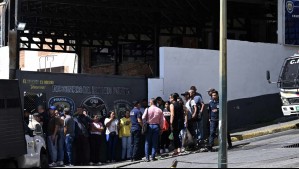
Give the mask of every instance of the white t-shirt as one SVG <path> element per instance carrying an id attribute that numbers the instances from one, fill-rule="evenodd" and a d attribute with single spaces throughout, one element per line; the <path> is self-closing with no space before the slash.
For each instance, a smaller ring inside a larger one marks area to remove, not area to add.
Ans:
<path id="1" fill-rule="evenodd" d="M 196 104 L 194 100 L 189 100 L 186 104 L 186 106 L 188 110 L 188 119 L 189 121 L 192 117 L 192 114 L 194 110 L 194 108 L 192 107 L 196 106 Z M 190 106 L 191 104 L 191 108 Z"/>
<path id="2" fill-rule="evenodd" d="M 114 119 L 112 123 L 111 123 L 109 127 L 106 126 L 108 125 L 107 124 L 110 120 L 110 118 L 106 118 L 104 124 L 105 122 L 105 126 L 108 128 L 106 130 L 106 135 L 108 135 L 113 132 L 116 132 L 116 135 L 118 135 L 118 131 L 117 126 L 119 122 L 117 119 Z"/>

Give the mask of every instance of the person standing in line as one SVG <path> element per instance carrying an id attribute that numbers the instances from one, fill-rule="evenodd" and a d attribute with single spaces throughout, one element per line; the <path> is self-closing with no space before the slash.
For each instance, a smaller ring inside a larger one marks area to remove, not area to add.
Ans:
<path id="1" fill-rule="evenodd" d="M 195 124 L 194 128 L 196 129 L 196 138 L 199 145 L 202 145 L 200 144 L 204 143 L 205 136 L 204 135 L 204 129 L 203 122 L 204 124 L 203 115 L 204 107 L 205 105 L 201 96 L 195 91 L 197 90 L 191 90 L 189 91 L 191 99 L 195 101 L 196 105 L 196 109 L 197 109 L 193 115 L 192 114 L 192 119 L 197 122 L 193 123 Z"/>
<path id="2" fill-rule="evenodd" d="M 157 102 L 157 107 L 161 109 L 163 111 L 165 108 L 165 101 L 160 97 L 158 97 L 156 98 Z"/>
<path id="3" fill-rule="evenodd" d="M 152 153 L 151 155 L 152 161 L 156 161 L 156 151 L 158 147 L 159 135 L 162 134 L 162 133 L 164 118 L 162 110 L 156 106 L 157 104 L 157 102 L 154 98 L 150 100 L 150 106 L 149 108 L 145 110 L 145 112 L 142 117 L 142 118 L 148 125 L 148 130 L 146 134 L 145 152 L 146 156 L 146 162 L 150 162 L 150 149 L 152 149 Z"/>
<path id="4" fill-rule="evenodd" d="M 217 91 L 213 91 L 215 92 L 212 92 L 212 100 L 209 105 L 210 109 L 209 122 L 210 120 L 210 132 L 209 143 L 208 150 L 211 151 L 214 145 L 214 141 L 217 135 L 217 130 L 219 123 L 219 95 Z"/>
<path id="5" fill-rule="evenodd" d="M 70 114 L 70 110 L 69 108 L 65 108 L 64 111 L 65 118 L 64 123 L 64 127 L 65 143 L 67 158 L 68 166 L 72 167 L 74 163 L 73 152 L 73 145 L 75 137 L 75 122 L 73 118 Z"/>
<path id="6" fill-rule="evenodd" d="M 122 159 L 123 161 L 132 159 L 131 158 L 131 129 L 132 125 L 130 117 L 130 111 L 126 110 L 125 117 L 123 117 L 120 121 L 120 131 L 119 136 L 122 140 Z"/>
<path id="7" fill-rule="evenodd" d="M 147 99 L 143 99 L 140 104 L 140 110 L 143 115 L 145 111 L 145 109 L 149 108 L 148 107 L 148 100 Z"/>
<path id="8" fill-rule="evenodd" d="M 90 135 L 89 128 L 90 124 L 94 121 L 91 118 L 83 114 L 83 107 L 78 107 L 77 109 L 76 116 L 74 119 L 76 123 L 77 127 L 76 139 L 75 143 L 76 151 L 76 159 L 75 161 L 77 165 L 89 165 L 90 159 L 90 143 L 89 139 Z"/>
<path id="9" fill-rule="evenodd" d="M 60 121 L 55 115 L 55 111 L 54 107 L 51 107 L 50 110 L 50 117 L 51 117 L 48 124 L 48 132 L 47 130 L 48 136 L 48 148 L 50 156 L 51 162 L 49 166 L 52 167 L 56 167 L 57 165 L 57 145 L 58 133 L 59 131 Z"/>
<path id="10" fill-rule="evenodd" d="M 48 134 L 48 125 L 50 118 L 49 114 L 51 111 L 55 111 L 56 109 L 56 107 L 54 106 L 50 107 L 48 113 L 45 109 L 44 106 L 40 105 L 37 109 L 38 109 L 38 113 L 40 114 L 41 118 L 41 123 L 45 137 L 46 136 L 47 138 Z"/>
<path id="11" fill-rule="evenodd" d="M 140 110 L 140 104 L 138 101 L 134 101 L 133 103 L 134 107 L 132 111 L 130 113 L 131 125 L 132 123 L 131 132 L 131 161 L 137 161 L 141 160 L 141 151 L 140 153 L 141 147 L 141 137 L 142 121 L 142 113 Z"/>
<path id="12" fill-rule="evenodd" d="M 90 158 L 91 160 L 90 165 L 101 165 L 100 159 L 101 153 L 100 155 L 102 144 L 103 144 L 101 141 L 101 136 L 104 129 L 104 127 L 102 123 L 100 121 L 100 117 L 97 115 L 95 115 L 93 119 L 93 123 L 91 123 L 91 127 L 90 131 L 91 131 L 90 141 L 91 151 Z"/>
<path id="13" fill-rule="evenodd" d="M 197 109 L 197 107 L 195 101 L 191 99 L 190 94 L 189 92 L 186 92 L 181 95 L 184 96 L 186 101 L 187 115 L 187 127 L 189 131 L 194 138 L 196 138 L 196 132 L 194 127 L 196 126 L 196 119 L 195 121 L 192 117 L 192 115 L 196 113 Z"/>
<path id="14" fill-rule="evenodd" d="M 169 129 L 165 131 L 164 130 L 161 136 L 161 137 L 160 154 L 167 153 L 169 153 L 169 148 L 170 144 L 169 135 L 171 134 L 170 127 L 169 128 Z M 170 124 L 170 119 L 171 115 L 170 110 L 170 103 L 168 100 L 165 104 L 165 108 L 163 112 L 164 117 L 166 121 L 166 124 L 167 122 L 169 126 Z"/>
<path id="15" fill-rule="evenodd" d="M 115 162 L 116 156 L 116 148 L 118 140 L 119 122 L 119 121 L 116 117 L 116 115 L 114 111 L 110 111 L 108 115 L 109 118 L 107 118 L 105 119 L 106 131 L 106 140 L 108 144 L 108 163 L 113 162 L 111 163 Z"/>
<path id="16" fill-rule="evenodd" d="M 231 135 L 229 131 L 228 130 L 227 135 L 228 145 L 229 149 L 233 148 L 231 137 Z M 212 101 L 213 103 L 213 97 L 212 96 L 213 92 L 217 91 L 213 88 L 211 88 L 207 91 L 208 93 L 208 94 L 211 98 L 210 103 L 209 101 L 209 106 Z M 210 105 L 208 108 L 208 114 L 211 114 Z M 209 121 L 208 126 L 210 129 L 210 123 Z"/>
<path id="17" fill-rule="evenodd" d="M 174 147 L 175 149 L 173 154 L 172 155 L 172 156 L 176 156 L 180 154 L 182 145 L 179 136 L 181 131 L 184 127 L 185 118 L 184 115 L 185 115 L 183 106 L 178 102 L 179 96 L 179 95 L 175 93 L 170 96 L 170 103 L 171 101 L 170 110 L 171 116 L 170 123 L 171 131 L 173 132 L 174 142 Z"/>

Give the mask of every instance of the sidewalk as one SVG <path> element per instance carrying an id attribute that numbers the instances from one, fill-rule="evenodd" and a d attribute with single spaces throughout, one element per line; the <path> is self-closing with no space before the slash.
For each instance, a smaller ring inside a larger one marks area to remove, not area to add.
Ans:
<path id="1" fill-rule="evenodd" d="M 243 131 L 239 132 L 232 132 L 231 134 L 232 140 L 233 142 L 240 141 L 253 138 L 267 135 L 271 134 L 299 128 L 299 118 L 293 117 L 294 118 L 285 117 L 280 119 L 279 119 L 274 122 L 267 124 L 263 124 L 263 126 L 267 126 L 265 127 L 259 127 L 262 125 L 255 126 L 252 127 L 256 129 L 243 129 Z M 119 168 L 132 165 L 132 164 L 136 164 L 142 162 L 142 161 L 133 162 L 129 161 L 125 161 L 127 162 L 120 162 L 112 164 L 107 164 L 102 166 L 98 166 L 90 167 L 88 168 Z M 173 158 L 170 156 L 165 156 L 163 157 L 159 157 L 160 160 L 164 160 L 169 158 Z M 192 154 L 200 152 L 201 151 L 197 151 L 193 152 L 189 152 L 181 155 L 185 155 Z M 73 167 L 76 168 L 81 168 L 79 167 Z"/>
<path id="2" fill-rule="evenodd" d="M 232 141 L 234 142 L 249 139 L 253 138 L 267 135 L 271 134 L 285 131 L 299 128 L 299 119 L 295 117 L 294 116 L 293 120 L 286 122 L 282 122 L 280 121 L 285 121 L 286 118 L 283 118 L 277 121 L 276 124 L 272 124 L 265 127 L 261 127 L 256 129 L 246 130 L 241 132 L 231 133 Z"/>

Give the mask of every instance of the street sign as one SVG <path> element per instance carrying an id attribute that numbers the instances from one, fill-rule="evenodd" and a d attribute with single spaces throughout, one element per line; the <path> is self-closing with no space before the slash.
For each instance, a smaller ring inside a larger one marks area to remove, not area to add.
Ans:
<path id="1" fill-rule="evenodd" d="M 286 0 L 285 5 L 285 44 L 288 45 L 299 45 L 299 0 Z"/>

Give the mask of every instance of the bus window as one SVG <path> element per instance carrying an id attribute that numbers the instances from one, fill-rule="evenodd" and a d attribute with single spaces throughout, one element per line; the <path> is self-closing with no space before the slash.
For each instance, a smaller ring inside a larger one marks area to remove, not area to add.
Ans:
<path id="1" fill-rule="evenodd" d="M 18 99 L 7 99 L 7 108 L 19 108 L 20 106 L 20 102 L 19 104 L 20 100 Z"/>

